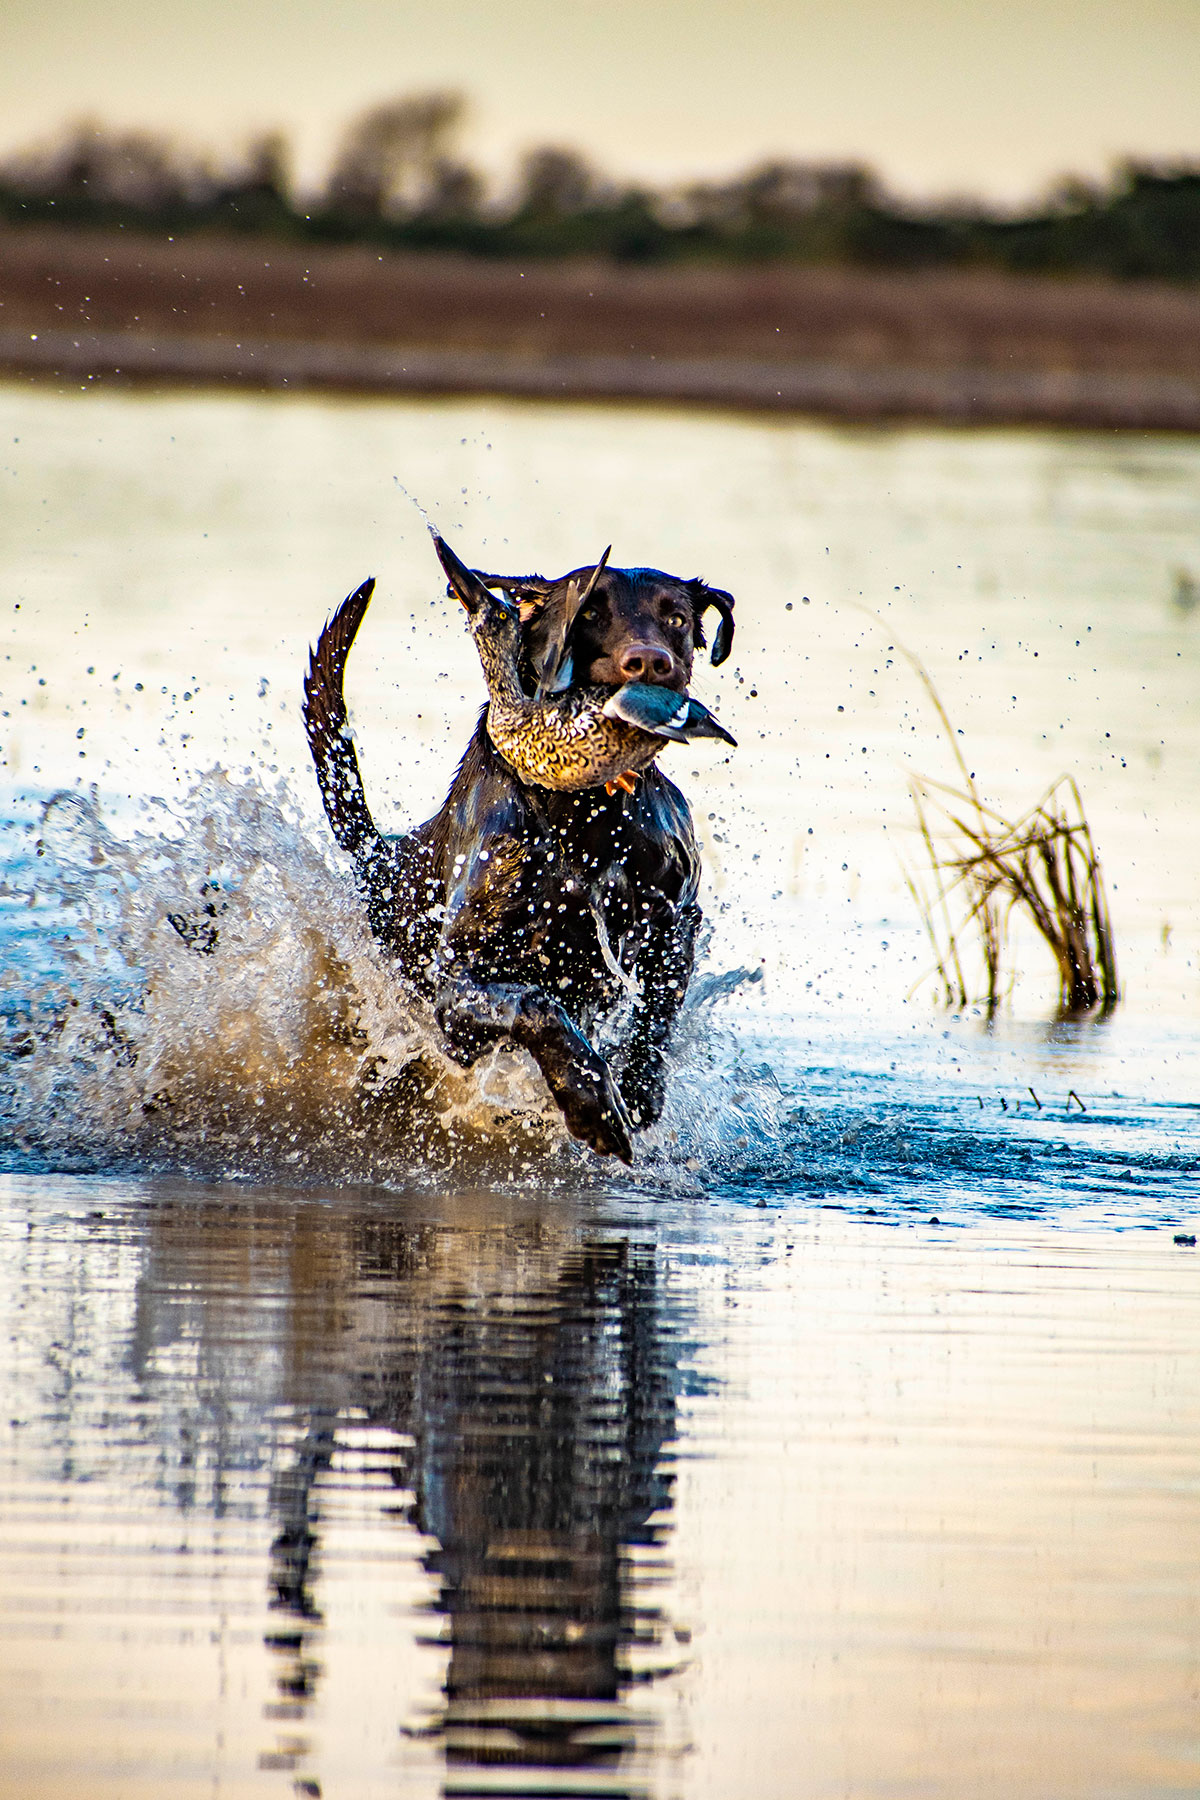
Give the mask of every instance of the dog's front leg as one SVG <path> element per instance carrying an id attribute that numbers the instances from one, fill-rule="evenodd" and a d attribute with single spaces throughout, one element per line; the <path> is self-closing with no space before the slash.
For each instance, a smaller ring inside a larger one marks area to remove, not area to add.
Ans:
<path id="1" fill-rule="evenodd" d="M 539 988 L 518 983 L 479 983 L 462 976 L 443 988 L 436 1005 L 436 1017 L 454 1057 L 467 1067 L 491 1044 L 504 1037 L 530 1052 L 537 1063 L 572 1135 L 602 1155 L 614 1155 L 627 1163 L 632 1161 L 632 1120 L 605 1061 L 569 1017 L 561 1004 Z"/>
<path id="2" fill-rule="evenodd" d="M 619 1087 L 635 1126 L 641 1130 L 661 1117 L 665 1096 L 666 1074 L 665 1051 L 692 974 L 696 934 L 702 917 L 698 906 L 685 906 L 660 923 L 656 923 L 638 954 L 636 968 L 642 996 L 636 1004 L 618 1055 Z"/>

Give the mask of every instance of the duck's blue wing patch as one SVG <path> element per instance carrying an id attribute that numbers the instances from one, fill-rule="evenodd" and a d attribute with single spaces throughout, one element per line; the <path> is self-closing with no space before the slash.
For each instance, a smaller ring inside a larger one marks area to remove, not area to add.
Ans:
<path id="1" fill-rule="evenodd" d="M 640 683 L 628 683 L 613 694 L 602 708 L 605 715 L 657 735 L 683 741 L 688 718 L 689 702 L 687 698 L 668 688 Z"/>

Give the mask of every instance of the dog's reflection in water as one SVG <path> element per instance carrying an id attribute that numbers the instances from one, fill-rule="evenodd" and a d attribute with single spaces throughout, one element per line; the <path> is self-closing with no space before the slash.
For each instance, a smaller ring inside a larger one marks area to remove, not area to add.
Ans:
<path id="1" fill-rule="evenodd" d="M 394 1454 L 389 1470 L 401 1510 L 433 1544 L 425 1563 L 438 1582 L 448 1660 L 442 1705 L 426 1725 L 443 1742 L 451 1792 L 468 1764 L 572 1770 L 575 1784 L 593 1768 L 606 1793 L 622 1792 L 620 1767 L 629 1750 L 649 1748 L 644 1709 L 627 1701 L 631 1675 L 678 1659 L 674 1636 L 632 1572 L 657 1556 L 669 1526 L 672 1478 L 662 1466 L 663 1446 L 674 1434 L 676 1379 L 657 1248 L 624 1232 L 559 1226 L 550 1209 L 499 1225 L 408 1224 L 377 1212 L 355 1216 L 306 1205 L 277 1220 L 285 1344 L 278 1344 L 281 1391 L 260 1394 L 264 1410 L 292 1425 L 291 1454 L 272 1479 L 271 1644 L 277 1689 L 267 1713 L 275 1720 L 307 1720 L 336 1644 L 327 1640 L 322 1619 L 322 1510 L 336 1490 L 339 1439 L 348 1411 L 377 1442 L 412 1444 Z M 396 1730 L 427 1729 L 397 1695 Z M 299 1743 L 287 1763 L 298 1778 L 312 1765 Z M 412 1619 L 395 1618 L 396 1634 L 413 1631 Z"/>

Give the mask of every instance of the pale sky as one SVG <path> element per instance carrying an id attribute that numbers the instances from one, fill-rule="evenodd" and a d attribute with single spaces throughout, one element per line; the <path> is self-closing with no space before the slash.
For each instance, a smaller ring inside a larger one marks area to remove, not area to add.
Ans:
<path id="1" fill-rule="evenodd" d="M 90 113 L 116 125 L 165 128 L 219 148 L 264 127 L 281 126 L 292 139 L 302 174 L 319 177 L 341 124 L 369 103 L 432 87 L 460 88 L 472 103 L 462 147 L 471 159 L 501 176 L 523 147 L 546 142 L 574 144 L 614 174 L 659 179 L 728 173 L 766 155 L 867 160 L 899 191 L 915 195 L 971 193 L 1020 202 L 1066 171 L 1101 176 L 1119 156 L 1200 157 L 1200 0 L 748 0 L 313 0 L 4 0 L 0 8 L 0 153 L 52 134 L 59 122 Z"/>

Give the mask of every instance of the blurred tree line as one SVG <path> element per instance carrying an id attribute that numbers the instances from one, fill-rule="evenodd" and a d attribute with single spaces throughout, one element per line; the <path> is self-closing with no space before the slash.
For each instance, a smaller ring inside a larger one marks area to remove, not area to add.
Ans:
<path id="1" fill-rule="evenodd" d="M 588 257 L 632 263 L 707 262 L 824 264 L 886 269 L 966 267 L 1191 281 L 1200 278 L 1200 163 L 1170 167 L 1127 163 L 1106 184 L 1066 181 L 1032 212 L 1012 217 L 971 201 L 916 206 L 890 196 L 870 170 L 860 165 L 769 161 L 727 181 L 685 184 L 666 191 L 611 181 L 570 148 L 541 147 L 526 154 L 511 191 L 498 195 L 454 150 L 464 102 L 452 93 L 408 96 L 371 108 L 346 129 L 321 192 L 304 197 L 295 189 L 285 138 L 266 134 L 236 157 L 215 160 L 151 133 L 114 131 L 91 121 L 74 126 L 48 147 L 19 154 L 0 166 L 0 219 L 125 228 L 162 234 L 220 230 L 330 243 L 367 243 L 389 249 L 445 250 L 497 258 Z"/>

